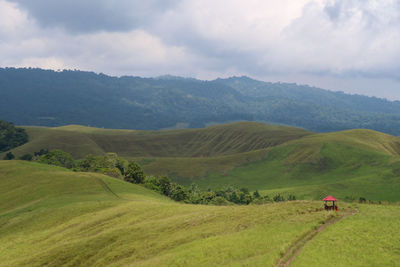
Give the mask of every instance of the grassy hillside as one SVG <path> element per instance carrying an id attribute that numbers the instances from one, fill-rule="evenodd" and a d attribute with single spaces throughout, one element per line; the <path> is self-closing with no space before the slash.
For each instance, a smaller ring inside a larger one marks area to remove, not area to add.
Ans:
<path id="1" fill-rule="evenodd" d="M 17 161 L 0 161 L 0 266 L 201 266 L 274 266 L 285 252 L 333 217 L 357 210 L 357 213 L 331 225 L 311 239 L 294 259 L 292 266 L 396 266 L 400 259 L 399 249 L 400 206 L 391 206 L 339 203 L 339 213 L 322 211 L 322 202 L 300 201 L 249 206 L 227 206 L 223 207 L 181 204 L 169 200 L 144 188 L 102 175 L 89 173 L 76 173 L 57 167 Z"/>
<path id="2" fill-rule="evenodd" d="M 97 155 L 107 152 L 114 152 L 121 156 L 130 157 L 205 157 L 240 153 L 274 146 L 312 133 L 302 129 L 282 126 L 273 126 L 260 123 L 241 122 L 230 124 L 220 125 L 199 129 L 170 130 L 156 131 L 112 130 L 79 126 L 67 126 L 54 128 L 34 127 L 25 127 L 31 139 L 29 143 L 13 150 L 16 155 L 21 155 L 38 151 L 42 148 L 55 149 L 61 149 L 70 153 L 77 159 L 91 153 Z"/>
<path id="3" fill-rule="evenodd" d="M 400 236 L 398 231 L 400 224 L 400 206 L 386 206 L 360 205 L 358 213 L 343 220 L 334 225 L 330 226 L 305 247 L 292 263 L 292 266 L 398 266 L 400 259 Z"/>
<path id="4" fill-rule="evenodd" d="M 138 161 L 143 167 L 146 173 L 157 176 L 168 175 L 180 184 L 189 185 L 194 182 L 204 189 L 212 188 L 216 189 L 229 185 L 257 190 L 270 195 L 281 193 L 286 195 L 293 194 L 302 199 L 317 199 L 328 194 L 333 194 L 342 199 L 356 199 L 363 197 L 372 200 L 400 201 L 400 138 L 370 130 L 350 130 L 330 133 L 316 134 L 295 128 L 244 122 L 216 126 L 200 129 L 152 131 L 111 130 L 78 126 L 69 126 L 54 128 L 26 127 L 31 139 L 27 144 L 12 150 L 17 156 L 46 148 L 59 148 L 69 152 L 78 158 L 90 153 L 97 155 L 106 152 L 115 152 L 124 157 Z"/>
<path id="5" fill-rule="evenodd" d="M 16 161 L 0 161 L 0 266 L 74 266 L 78 265 L 91 266 L 123 266 L 127 265 L 144 266 L 202 266 L 219 265 L 240 266 L 244 265 L 261 266 L 273 266 L 278 260 L 283 252 L 296 240 L 331 216 L 331 213 L 320 211 L 321 202 L 300 202 L 273 204 L 258 206 L 227 206 L 223 207 L 179 204 L 138 186 L 129 184 L 119 180 L 94 173 L 76 173 L 52 166 Z"/>
<path id="6" fill-rule="evenodd" d="M 158 175 L 167 173 L 181 183 L 188 185 L 193 182 L 199 184 L 203 189 L 212 188 L 220 188 L 226 185 L 235 185 L 241 187 L 247 187 L 252 190 L 260 190 L 266 194 L 273 195 L 278 193 L 293 194 L 301 198 L 319 199 L 324 195 L 333 194 L 341 198 L 354 198 L 365 197 L 372 200 L 383 200 L 396 201 L 400 200 L 400 172 L 399 151 L 400 139 L 396 137 L 369 130 L 352 130 L 341 132 L 309 135 L 271 148 L 234 155 L 202 159 L 184 158 L 160 158 L 142 159 L 146 172 Z"/>

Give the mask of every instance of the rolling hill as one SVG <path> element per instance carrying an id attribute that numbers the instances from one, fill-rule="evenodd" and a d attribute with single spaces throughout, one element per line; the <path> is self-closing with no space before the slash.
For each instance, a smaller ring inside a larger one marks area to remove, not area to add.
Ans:
<path id="1" fill-rule="evenodd" d="M 330 91 L 298 84 L 262 82 L 245 77 L 234 77 L 209 81 L 175 77 L 144 78 L 127 76 L 115 77 L 89 72 L 64 70 L 59 72 L 39 69 L 30 69 L 0 68 L 0 109 L 1 119 L 13 122 L 18 125 L 59 126 L 74 124 L 120 129 L 157 130 L 167 128 L 199 128 L 214 124 L 238 121 L 256 121 L 294 126 L 318 132 L 325 132 L 359 128 L 371 129 L 395 135 L 400 134 L 400 102 Z"/>
<path id="2" fill-rule="evenodd" d="M 234 265 L 273 266 L 279 259 L 281 255 L 294 241 L 329 218 L 331 214 L 320 211 L 320 203 L 310 202 L 285 203 L 256 206 L 228 206 L 222 207 L 184 204 L 171 201 L 140 186 L 130 184 L 117 179 L 94 173 L 77 173 L 60 168 L 41 164 L 16 161 L 0 161 L 0 266 L 90 266 L 125 266 L 129 265 L 142 266 L 187 266 Z"/>
<path id="3" fill-rule="evenodd" d="M 0 266 L 156 266 L 247 266 L 274 266 L 300 242 L 308 243 L 293 260 L 292 266 L 314 266 L 322 264 L 326 266 L 395 266 L 399 260 L 398 247 L 400 206 L 391 205 L 344 204 L 341 200 L 339 213 L 323 211 L 321 201 L 295 201 L 245 206 L 208 206 L 177 203 L 142 187 L 99 174 L 74 172 L 58 167 L 14 160 L 0 162 Z M 331 225 L 332 219 L 348 216 L 349 212 L 353 214 Z M 316 229 L 322 230 L 315 237 Z"/>
<path id="4" fill-rule="evenodd" d="M 54 149 L 59 148 L 71 153 L 78 159 L 89 153 L 100 154 L 107 152 L 115 152 L 121 156 L 138 161 L 149 175 L 168 175 L 180 184 L 189 185 L 194 182 L 205 190 L 209 188 L 218 189 L 228 185 L 258 190 L 271 196 L 280 193 L 286 195 L 293 194 L 302 199 L 318 199 L 325 194 L 333 194 L 342 199 L 357 199 L 361 197 L 376 201 L 400 201 L 400 138 L 371 130 L 349 130 L 338 132 L 317 134 L 296 128 L 266 125 L 259 123 L 244 122 L 197 129 L 153 131 L 111 130 L 77 126 L 69 126 L 53 128 L 27 127 L 27 131 L 31 137 L 31 141 L 11 151 L 17 155 L 38 151 L 42 148 Z"/>
<path id="5" fill-rule="evenodd" d="M 79 126 L 75 125 L 52 128 L 38 127 L 24 127 L 30 137 L 30 142 L 11 151 L 17 155 L 38 151 L 42 148 L 53 149 L 61 149 L 70 153 L 76 158 L 81 158 L 87 154 L 100 155 L 107 152 L 114 152 L 124 157 L 204 157 L 228 155 L 256 150 L 274 146 L 312 133 L 302 129 L 282 126 L 273 126 L 260 123 L 243 122 L 239 123 L 213 126 L 202 129 L 169 130 L 157 131 L 113 130 Z"/>

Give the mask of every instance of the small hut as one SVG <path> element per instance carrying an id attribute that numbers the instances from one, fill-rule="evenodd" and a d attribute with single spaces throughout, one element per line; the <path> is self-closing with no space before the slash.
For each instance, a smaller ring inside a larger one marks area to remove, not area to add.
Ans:
<path id="1" fill-rule="evenodd" d="M 336 210 L 337 212 L 338 208 L 338 207 L 336 203 L 337 199 L 330 195 L 326 197 L 322 200 L 324 201 L 324 206 L 325 210 Z M 331 205 L 328 204 L 331 202 Z"/>

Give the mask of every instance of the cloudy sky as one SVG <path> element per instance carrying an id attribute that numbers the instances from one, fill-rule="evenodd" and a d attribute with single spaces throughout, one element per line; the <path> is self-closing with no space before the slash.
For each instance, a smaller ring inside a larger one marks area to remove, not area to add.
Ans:
<path id="1" fill-rule="evenodd" d="M 400 0 L 176 0 L 0 0 L 0 67 L 39 67 L 49 69 L 73 69 L 88 70 L 113 75 L 157 76 L 167 74 L 205 79 L 245 75 L 265 81 L 293 82 L 353 93 L 371 95 L 400 100 Z"/>

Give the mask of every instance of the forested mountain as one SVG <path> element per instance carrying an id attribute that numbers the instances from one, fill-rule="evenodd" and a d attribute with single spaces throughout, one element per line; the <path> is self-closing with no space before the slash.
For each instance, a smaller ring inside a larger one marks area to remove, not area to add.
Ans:
<path id="1" fill-rule="evenodd" d="M 313 131 L 324 132 L 355 128 L 363 128 L 372 129 L 396 135 L 400 133 L 400 102 L 357 95 L 352 95 L 297 84 L 261 82 L 245 77 L 236 77 L 207 81 L 169 76 L 164 76 L 157 78 L 144 78 L 127 76 L 115 77 L 89 72 L 64 70 L 59 72 L 39 69 L 30 69 L 0 68 L 0 119 L 11 121 L 18 125 L 32 125 L 55 126 L 70 124 L 77 124 L 111 128 L 144 129 L 157 129 L 179 127 L 203 127 L 209 124 L 243 120 L 258 121 L 302 127 Z"/>

